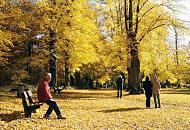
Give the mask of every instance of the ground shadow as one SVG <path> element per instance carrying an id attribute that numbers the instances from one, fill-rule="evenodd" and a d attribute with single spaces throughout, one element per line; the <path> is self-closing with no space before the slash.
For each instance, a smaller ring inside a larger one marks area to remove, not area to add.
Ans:
<path id="1" fill-rule="evenodd" d="M 103 98 L 101 99 L 108 98 L 115 98 L 114 94 L 115 96 L 114 92 L 110 93 L 107 93 L 102 91 L 98 93 L 96 92 L 86 92 L 88 93 L 82 92 L 71 92 L 67 91 L 69 92 L 62 92 L 59 94 L 54 94 L 55 99 L 56 98 L 67 99 L 73 100 L 71 99 L 87 99 L 91 98 L 95 100 L 96 99 L 98 99 Z"/>
<path id="2" fill-rule="evenodd" d="M 24 112 L 20 111 L 15 111 L 12 113 L 8 113 L 10 114 L 5 113 L 7 114 L 0 113 L 0 120 L 3 121 L 10 122 L 14 120 L 21 119 L 22 117 L 22 113 Z"/>
<path id="3" fill-rule="evenodd" d="M 175 89 L 171 90 L 163 90 L 162 89 L 161 94 L 185 94 L 190 95 L 190 90 L 182 90 Z"/>
<path id="4" fill-rule="evenodd" d="M 146 109 L 146 108 L 132 107 L 133 108 L 123 108 L 111 109 L 99 111 L 100 112 L 108 113 L 115 112 L 123 112 L 132 111 Z"/>

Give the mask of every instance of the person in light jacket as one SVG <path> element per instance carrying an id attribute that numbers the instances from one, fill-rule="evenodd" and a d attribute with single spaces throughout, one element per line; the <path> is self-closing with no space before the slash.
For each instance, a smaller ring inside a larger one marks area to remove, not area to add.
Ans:
<path id="1" fill-rule="evenodd" d="M 159 81 L 156 75 L 154 73 L 151 77 L 152 87 L 152 91 L 155 105 L 155 108 L 160 108 L 161 107 L 160 102 L 160 90 L 161 86 Z"/>

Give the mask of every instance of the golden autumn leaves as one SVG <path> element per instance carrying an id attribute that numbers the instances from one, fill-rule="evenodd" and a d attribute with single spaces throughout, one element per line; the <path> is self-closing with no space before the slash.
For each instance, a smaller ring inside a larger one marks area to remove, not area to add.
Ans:
<path id="1" fill-rule="evenodd" d="M 54 112 L 50 120 L 42 119 L 43 115 L 46 111 L 48 106 L 44 104 L 37 112 L 32 114 L 32 118 L 30 119 L 24 118 L 23 114 L 23 110 L 22 106 L 21 99 L 16 99 L 14 94 L 0 91 L 1 98 L 0 103 L 0 128 L 4 130 L 17 129 L 37 129 L 42 130 L 47 129 L 62 129 L 92 129 L 111 129 L 115 130 L 120 129 L 182 129 L 190 129 L 190 116 L 189 109 L 190 92 L 187 90 L 182 91 L 178 90 L 171 90 L 166 89 L 161 92 L 161 97 L 162 109 L 153 109 L 153 98 L 151 103 L 152 107 L 151 109 L 145 109 L 145 95 L 126 95 L 126 93 L 122 99 L 116 99 L 116 90 L 102 90 L 98 91 L 80 90 L 66 90 L 62 91 L 60 95 L 54 95 L 55 99 L 59 105 L 63 113 L 67 118 L 66 120 L 57 120 Z M 36 99 L 35 96 L 34 94 L 34 99 Z M 177 93 L 179 94 L 172 94 Z"/>

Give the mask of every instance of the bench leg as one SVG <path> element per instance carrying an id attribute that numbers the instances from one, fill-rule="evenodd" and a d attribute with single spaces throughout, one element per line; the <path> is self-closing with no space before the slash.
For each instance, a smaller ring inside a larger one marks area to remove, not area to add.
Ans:
<path id="1" fill-rule="evenodd" d="M 31 112 L 25 112 L 25 117 L 27 118 L 31 118 Z"/>

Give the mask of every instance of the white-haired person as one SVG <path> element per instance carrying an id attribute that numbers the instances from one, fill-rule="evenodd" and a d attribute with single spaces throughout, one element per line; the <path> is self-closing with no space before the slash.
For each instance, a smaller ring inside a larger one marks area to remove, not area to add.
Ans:
<path id="1" fill-rule="evenodd" d="M 38 86 L 37 93 L 37 95 L 39 102 L 46 103 L 48 106 L 49 104 L 49 107 L 45 115 L 44 114 L 44 118 L 49 119 L 50 119 L 50 116 L 53 110 L 54 110 L 57 116 L 57 119 L 66 119 L 66 118 L 62 116 L 61 112 L 56 102 L 54 101 L 50 92 L 49 82 L 51 81 L 51 73 L 47 73 L 45 76 L 40 82 Z"/>
<path id="2" fill-rule="evenodd" d="M 161 107 L 160 102 L 160 92 L 161 86 L 159 81 L 156 75 L 157 74 L 153 74 L 152 76 L 151 74 L 152 89 L 153 99 L 154 97 L 155 108 L 158 108 L 156 107 L 160 108 Z"/>

